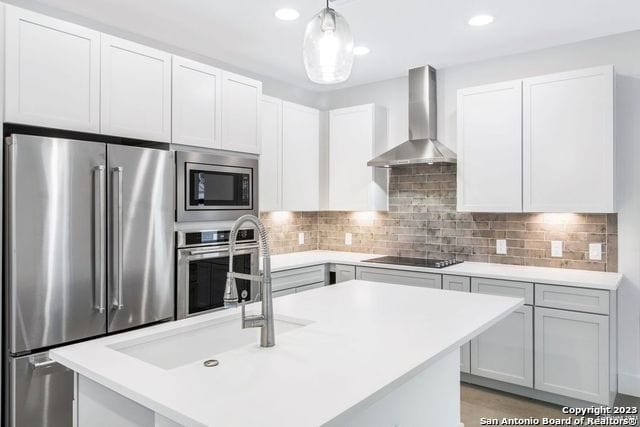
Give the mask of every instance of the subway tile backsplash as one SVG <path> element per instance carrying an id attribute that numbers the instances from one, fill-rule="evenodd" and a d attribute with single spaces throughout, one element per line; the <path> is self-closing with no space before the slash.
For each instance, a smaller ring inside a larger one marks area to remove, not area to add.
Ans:
<path id="1" fill-rule="evenodd" d="M 415 257 L 454 258 L 461 260 L 606 271 L 617 271 L 617 214 L 539 214 L 517 213 L 470 213 L 456 212 L 456 165 L 422 165 L 418 166 L 390 169 L 389 212 L 285 212 L 263 213 L 262 218 L 269 230 L 273 254 L 315 249 L 323 249 Z M 588 254 L 590 243 L 602 243 L 602 261 L 590 261 Z M 564 241 L 562 258 L 551 257 L 551 240 Z M 507 239 L 507 255 L 496 255 L 496 239 Z M 298 232 L 305 232 L 305 245 L 298 245 Z M 352 233 L 352 245 L 345 245 L 346 232 Z"/>

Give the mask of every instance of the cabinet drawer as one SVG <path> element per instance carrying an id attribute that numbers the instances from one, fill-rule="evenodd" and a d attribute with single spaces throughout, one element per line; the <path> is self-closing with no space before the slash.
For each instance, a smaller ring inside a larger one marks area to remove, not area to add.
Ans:
<path id="1" fill-rule="evenodd" d="M 336 284 L 346 281 L 355 279 L 356 275 L 356 270 L 355 266 L 349 265 L 336 264 L 334 267 L 335 271 L 336 280 Z"/>
<path id="2" fill-rule="evenodd" d="M 426 287 L 438 289 L 442 289 L 442 275 L 437 274 L 381 268 L 365 267 L 358 267 L 356 273 L 356 278 L 359 280 L 396 284 L 415 286 Z"/>
<path id="3" fill-rule="evenodd" d="M 535 305 L 539 306 L 562 309 L 587 312 L 599 314 L 609 314 L 609 292 L 604 290 L 588 289 L 562 286 L 539 284 L 535 284 Z"/>
<path id="4" fill-rule="evenodd" d="M 534 287 L 533 283 L 480 278 L 471 278 L 471 292 L 476 293 L 522 298 L 524 298 L 527 305 L 533 305 L 534 297 Z"/>
<path id="5" fill-rule="evenodd" d="M 470 292 L 471 289 L 470 284 L 470 277 L 447 275 L 443 275 L 442 289 L 449 290 L 464 292 Z"/>
<path id="6" fill-rule="evenodd" d="M 319 265 L 317 266 L 313 266 L 281 271 L 272 273 L 272 289 L 275 291 L 307 285 L 325 281 L 325 265 Z"/>

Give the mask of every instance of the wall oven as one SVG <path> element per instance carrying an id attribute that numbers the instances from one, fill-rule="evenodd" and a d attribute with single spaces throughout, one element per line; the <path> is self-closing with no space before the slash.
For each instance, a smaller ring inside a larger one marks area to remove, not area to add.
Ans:
<path id="1" fill-rule="evenodd" d="M 205 231 L 177 231 L 177 294 L 176 317 L 179 319 L 224 308 L 223 298 L 229 263 L 228 246 L 229 230 L 209 230 Z M 255 237 L 256 230 L 248 228 L 239 230 L 234 260 L 234 271 L 247 274 L 257 275 L 259 271 L 259 247 Z M 259 288 L 259 283 L 237 279 L 239 302 L 243 299 L 249 303 L 257 300 Z"/>
<path id="2" fill-rule="evenodd" d="M 178 151 L 176 155 L 176 194 L 177 198 L 176 215 L 177 221 L 211 221 L 234 220 L 245 214 L 258 215 L 258 160 L 254 158 L 203 153 Z"/>

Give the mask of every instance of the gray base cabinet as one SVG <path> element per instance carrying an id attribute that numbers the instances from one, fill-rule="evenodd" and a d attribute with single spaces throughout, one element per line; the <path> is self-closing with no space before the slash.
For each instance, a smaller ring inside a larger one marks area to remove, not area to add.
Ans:
<path id="1" fill-rule="evenodd" d="M 471 374 L 519 385 L 529 387 L 533 387 L 533 306 L 523 306 L 495 325 L 471 341 Z"/>
<path id="2" fill-rule="evenodd" d="M 469 293 L 471 289 L 470 281 L 470 277 L 447 275 L 443 275 L 442 280 L 442 286 L 444 290 L 449 290 Z M 464 373 L 470 373 L 471 365 L 471 344 L 469 342 L 460 347 L 460 371 Z"/>
<path id="3" fill-rule="evenodd" d="M 356 277 L 356 270 L 355 266 L 349 265 L 336 264 L 335 266 L 336 284 L 339 283 L 355 279 Z"/>
<path id="4" fill-rule="evenodd" d="M 535 318 L 535 361 L 536 365 L 535 384 L 536 389 L 603 404 L 609 404 L 609 317 L 602 315 L 536 307 Z"/>
<path id="5" fill-rule="evenodd" d="M 383 268 L 363 267 L 358 267 L 356 271 L 356 276 L 358 280 L 364 280 L 368 281 L 388 283 L 404 285 L 417 286 L 438 289 L 442 289 L 442 276 L 438 274 L 401 270 Z"/>

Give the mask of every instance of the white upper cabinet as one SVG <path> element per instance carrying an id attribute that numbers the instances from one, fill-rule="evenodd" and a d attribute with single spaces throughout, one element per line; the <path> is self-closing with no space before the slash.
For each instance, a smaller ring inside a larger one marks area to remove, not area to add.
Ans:
<path id="1" fill-rule="evenodd" d="M 259 198 L 261 211 L 275 211 L 282 210 L 282 101 L 276 98 L 263 96 L 261 107 L 261 149 L 259 173 L 260 175 Z"/>
<path id="2" fill-rule="evenodd" d="M 458 198 L 457 209 L 461 211 L 482 212 L 522 212 L 522 196 L 521 89 L 521 80 L 459 90 L 457 95 L 458 111 L 458 141 L 457 145 L 458 163 Z"/>
<path id="3" fill-rule="evenodd" d="M 100 128 L 100 33 L 83 27 L 10 6 L 6 6 L 6 46 L 5 121 L 10 122 L 98 133 Z"/>
<path id="4" fill-rule="evenodd" d="M 480 212 L 551 212 L 598 213 L 615 212 L 614 78 L 613 65 L 591 68 L 460 90 L 458 96 L 458 210 Z"/>
<path id="5" fill-rule="evenodd" d="M 614 66 L 599 67 L 526 79 L 523 82 L 523 161 L 524 191 L 523 206 L 525 211 L 542 212 L 615 212 L 614 106 Z"/>
<path id="6" fill-rule="evenodd" d="M 239 75 L 223 71 L 222 80 L 222 148 L 226 150 L 260 154 L 260 105 L 262 94 L 262 86 L 261 82 Z"/>
<path id="7" fill-rule="evenodd" d="M 126 137 L 169 142 L 171 138 L 171 55 L 167 53 L 125 40 L 102 34 L 101 117 L 101 133 Z"/>
<path id="8" fill-rule="evenodd" d="M 331 110 L 329 116 L 330 135 L 329 140 L 329 210 L 363 211 L 388 210 L 387 188 L 388 184 L 387 173 L 385 169 L 368 167 L 367 162 L 386 149 L 387 131 L 386 110 L 373 104 L 368 104 L 360 106 Z"/>
<path id="9" fill-rule="evenodd" d="M 319 210 L 319 117 L 319 110 L 287 102 L 282 102 L 282 209 L 293 211 L 315 211 Z"/>
<path id="10" fill-rule="evenodd" d="M 172 143 L 196 146 L 207 148 L 221 148 L 222 84 L 222 71 L 214 67 L 173 55 L 172 96 Z"/>

